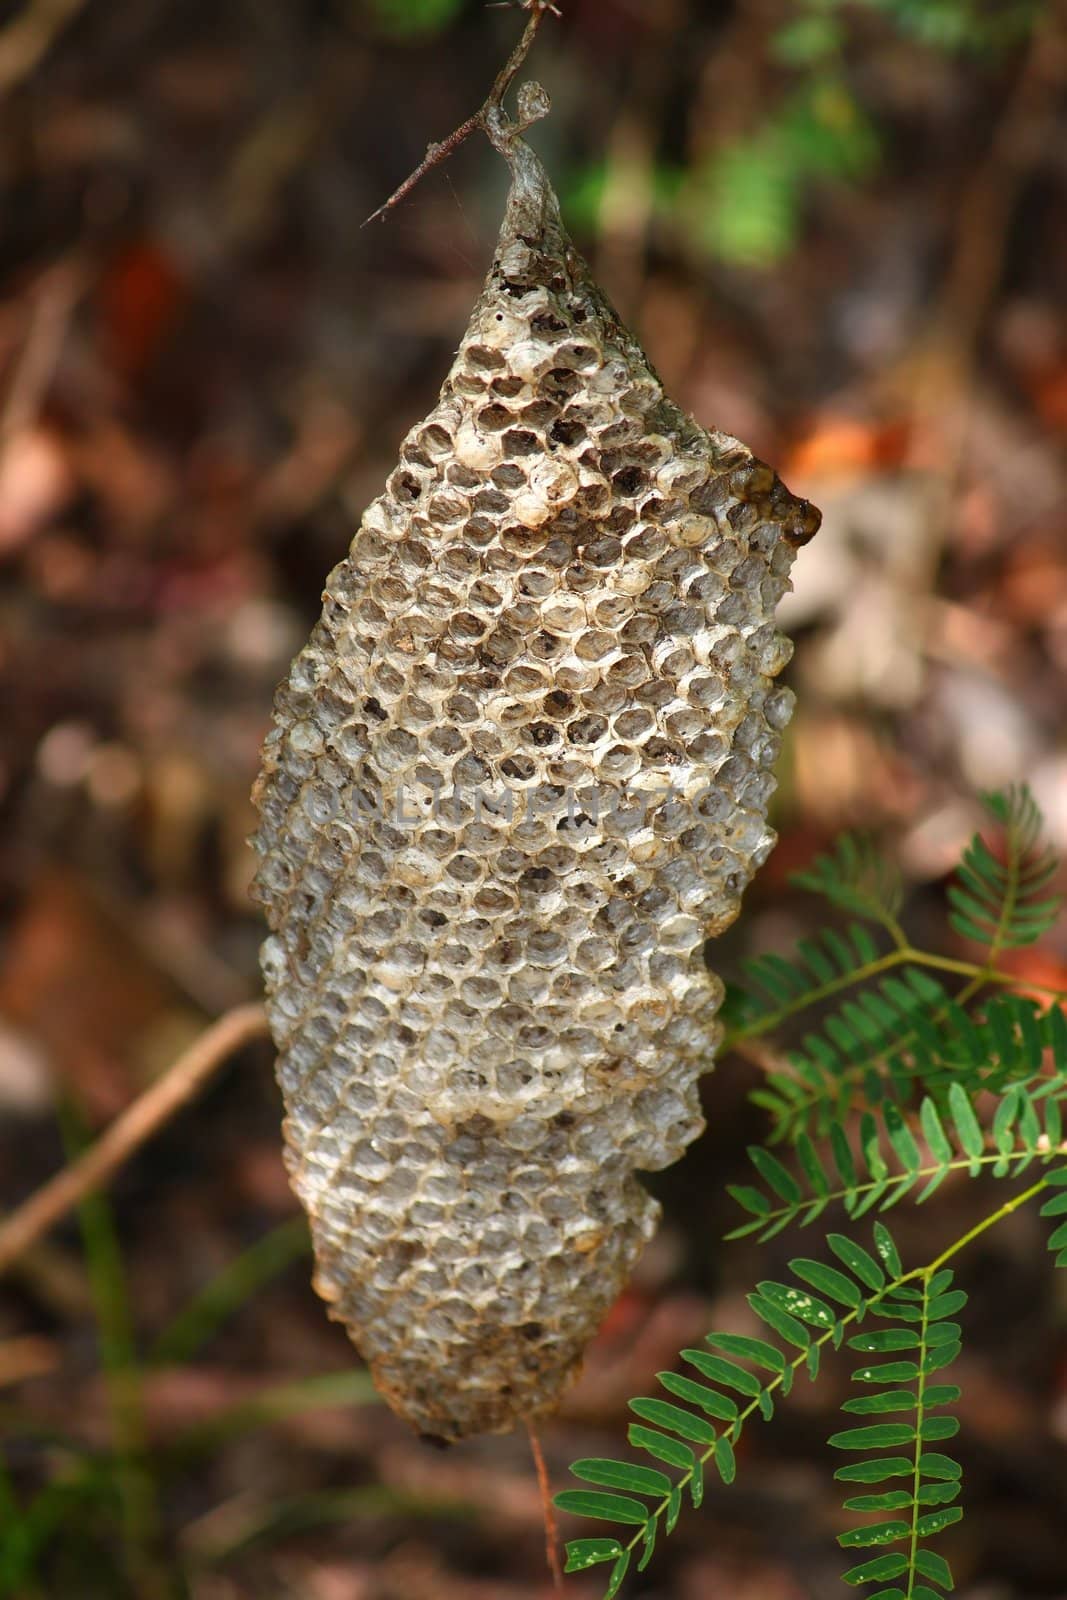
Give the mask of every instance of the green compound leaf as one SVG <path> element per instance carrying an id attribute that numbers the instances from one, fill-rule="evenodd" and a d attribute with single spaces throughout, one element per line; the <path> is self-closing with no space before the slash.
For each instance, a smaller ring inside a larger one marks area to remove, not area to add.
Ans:
<path id="1" fill-rule="evenodd" d="M 928 1550 L 921 1549 L 916 1552 L 915 1563 L 916 1570 L 932 1582 L 949 1591 L 954 1590 L 954 1582 L 950 1568 L 946 1560 L 938 1554 Z"/>
<path id="2" fill-rule="evenodd" d="M 642 1419 L 692 1442 L 705 1445 L 713 1444 L 717 1436 L 715 1429 L 708 1423 L 677 1406 L 652 1398 L 638 1398 L 629 1401 L 629 1409 Z"/>
<path id="3" fill-rule="evenodd" d="M 949 1572 L 941 1557 L 925 1549 L 919 1541 L 937 1536 L 961 1518 L 960 1508 L 952 1504 L 959 1490 L 960 1468 L 949 1457 L 927 1450 L 928 1443 L 953 1437 L 959 1429 L 959 1420 L 938 1410 L 956 1401 L 961 1393 L 956 1385 L 928 1383 L 928 1374 L 950 1360 L 958 1350 L 958 1324 L 932 1321 L 936 1312 L 956 1310 L 966 1297 L 952 1289 L 953 1273 L 947 1269 L 902 1280 L 899 1256 L 889 1238 L 883 1235 L 877 1239 L 878 1252 L 895 1279 L 871 1309 L 906 1325 L 877 1329 L 852 1336 L 847 1343 L 864 1354 L 919 1351 L 919 1359 L 901 1358 L 859 1366 L 852 1381 L 864 1385 L 897 1385 L 847 1400 L 842 1408 L 852 1416 L 912 1412 L 915 1420 L 867 1425 L 832 1434 L 830 1445 L 872 1457 L 835 1473 L 840 1480 L 873 1485 L 904 1476 L 912 1485 L 848 1499 L 846 1509 L 858 1512 L 901 1512 L 907 1514 L 851 1530 L 838 1538 L 844 1548 L 900 1543 L 906 1547 L 889 1558 L 902 1564 L 860 1577 L 856 1568 L 844 1576 L 849 1583 L 907 1576 L 906 1595 L 914 1600 L 917 1577 Z M 898 1449 L 908 1445 L 908 1455 L 877 1455 L 878 1451 Z"/>
<path id="4" fill-rule="evenodd" d="M 692 1471 L 696 1459 L 692 1450 L 680 1441 L 638 1424 L 630 1424 L 628 1428 L 628 1440 L 633 1446 L 641 1448 L 660 1461 L 685 1471 Z"/>
<path id="5" fill-rule="evenodd" d="M 914 1470 L 914 1461 L 901 1455 L 854 1463 L 836 1470 L 834 1476 L 836 1480 L 848 1482 L 867 1483 L 879 1483 L 895 1477 L 912 1477 Z"/>
<path id="6" fill-rule="evenodd" d="M 659 1471 L 634 1464 L 598 1458 L 584 1458 L 572 1463 L 570 1470 L 573 1475 L 585 1482 L 604 1487 L 621 1489 L 659 1499 L 669 1495 L 673 1487 L 672 1481 Z"/>
<path id="7" fill-rule="evenodd" d="M 878 1292 L 884 1287 L 886 1280 L 882 1269 L 870 1254 L 856 1243 L 841 1234 L 832 1233 L 827 1236 L 827 1242 L 834 1253 L 855 1275 L 866 1288 Z"/>
<path id="8" fill-rule="evenodd" d="M 730 1189 L 746 1218 L 735 1234 L 769 1239 L 789 1225 L 809 1223 L 837 1200 L 851 1218 L 931 1195 L 951 1172 L 1017 1177 L 1036 1163 L 1049 1192 L 1043 1206 L 1056 1262 L 1067 1265 L 1067 1165 L 1061 1153 L 1067 1095 L 1067 1013 L 1010 993 L 987 995 L 968 1009 L 911 961 L 910 951 L 890 973 L 869 933 L 858 927 L 801 941 L 794 962 L 768 955 L 749 965 L 762 999 L 748 1015 L 769 1026 L 832 994 L 838 1008 L 759 1098 L 795 1146 L 792 1163 L 758 1145 L 750 1153 L 757 1181 Z M 905 1272 L 891 1234 L 882 1221 L 875 1223 L 873 1254 L 841 1232 L 826 1240 L 838 1266 L 805 1254 L 788 1262 L 794 1282 L 761 1281 L 747 1301 L 787 1354 L 763 1337 L 711 1333 L 705 1350 L 687 1349 L 679 1357 L 698 1377 L 669 1371 L 658 1375 L 672 1401 L 643 1398 L 631 1402 L 630 1444 L 680 1476 L 678 1483 L 656 1468 L 592 1458 L 576 1463 L 576 1476 L 606 1492 L 573 1492 L 558 1503 L 635 1529 L 628 1543 L 584 1541 L 585 1561 L 612 1563 L 611 1592 L 621 1583 L 632 1554 L 642 1569 L 652 1556 L 658 1530 L 673 1530 L 686 1488 L 699 1505 L 706 1461 L 730 1484 L 737 1472 L 736 1445 L 750 1416 L 770 1418 L 800 1369 L 817 1378 L 823 1348 L 846 1344 L 864 1360 L 844 1412 L 859 1423 L 832 1434 L 831 1445 L 854 1456 L 834 1477 L 863 1491 L 846 1500 L 846 1510 L 875 1520 L 840 1535 L 847 1550 L 899 1544 L 848 1570 L 848 1583 L 889 1584 L 868 1600 L 936 1600 L 953 1582 L 945 1558 L 925 1546 L 959 1521 L 959 1463 L 929 1447 L 956 1436 L 959 1387 L 936 1378 L 960 1354 L 960 1326 L 950 1319 L 967 1304 L 947 1269 Z M 1012 866 L 979 841 L 960 879 L 956 912 L 975 921 L 986 919 L 990 945 L 1024 942 L 1048 909 L 1034 894 L 1046 866 L 1029 862 L 1018 870 L 1018 893 L 1006 885 Z M 1025 844 L 1026 807 L 1011 802 L 1004 827 Z M 839 991 L 858 980 L 868 986 L 841 1001 Z M 999 898 L 997 927 L 990 922 L 992 884 Z M 858 1327 L 870 1315 L 881 1325 Z M 862 970 L 879 963 L 885 975 Z"/>
<path id="9" fill-rule="evenodd" d="M 789 1261 L 790 1270 L 803 1281 L 842 1304 L 851 1309 L 857 1309 L 863 1302 L 863 1296 L 854 1281 L 829 1265 L 805 1258 L 796 1258 Z"/>
<path id="10" fill-rule="evenodd" d="M 964 937 L 989 946 L 992 951 L 1031 944 L 1047 932 L 1058 916 L 1062 902 L 1061 897 L 1039 898 L 1057 869 L 1056 855 L 1040 841 L 1043 819 L 1027 785 L 983 797 L 987 809 L 1002 830 L 1003 861 L 997 857 L 977 834 L 964 852 L 957 874 L 958 882 L 948 890 L 951 906 L 950 923 Z"/>
<path id="11" fill-rule="evenodd" d="M 706 1414 L 731 1425 L 738 1416 L 738 1405 L 733 1399 L 684 1375 L 671 1372 L 662 1372 L 656 1375 L 660 1382 L 669 1393 L 697 1407 Z M 683 1359 L 691 1353 L 682 1352 Z"/>
<path id="12" fill-rule="evenodd" d="M 614 1561 L 622 1552 L 622 1547 L 617 1539 L 609 1538 L 586 1538 L 568 1542 L 566 1549 L 566 1559 L 565 1572 L 570 1573 L 586 1570 L 592 1566 L 609 1560 Z"/>
<path id="13" fill-rule="evenodd" d="M 555 1496 L 554 1504 L 560 1509 L 582 1517 L 644 1526 L 650 1514 L 647 1508 L 637 1501 L 622 1495 L 581 1490 L 565 1490 Z"/>
<path id="14" fill-rule="evenodd" d="M 915 1426 L 902 1423 L 874 1425 L 840 1431 L 830 1436 L 828 1442 L 832 1447 L 845 1450 L 866 1452 L 870 1450 L 892 1447 L 910 1443 L 916 1438 Z"/>
<path id="15" fill-rule="evenodd" d="M 839 838 L 833 851 L 818 857 L 809 869 L 791 874 L 790 883 L 824 897 L 834 905 L 887 927 L 893 934 L 902 899 L 902 885 L 898 869 L 882 856 L 870 838 L 846 833 Z"/>
<path id="16" fill-rule="evenodd" d="M 886 1272 L 893 1278 L 902 1277 L 903 1269 L 899 1253 L 888 1229 L 883 1223 L 875 1222 L 873 1230 L 876 1250 Z"/>
<path id="17" fill-rule="evenodd" d="M 904 1554 L 888 1553 L 851 1568 L 842 1575 L 843 1581 L 850 1585 L 887 1580 L 902 1576 L 908 1570 L 908 1564 Z"/>
<path id="18" fill-rule="evenodd" d="M 779 1350 L 765 1341 L 749 1336 L 715 1333 L 705 1336 L 705 1342 L 727 1354 L 751 1360 L 755 1364 L 772 1373 L 779 1374 L 785 1371 L 785 1359 Z"/>

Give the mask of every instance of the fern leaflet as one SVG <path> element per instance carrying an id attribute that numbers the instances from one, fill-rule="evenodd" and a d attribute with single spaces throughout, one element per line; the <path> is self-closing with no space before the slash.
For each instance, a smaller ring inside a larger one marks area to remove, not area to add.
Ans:
<path id="1" fill-rule="evenodd" d="M 633 1399 L 629 1443 L 659 1465 L 590 1457 L 573 1463 L 572 1473 L 588 1487 L 557 1494 L 555 1506 L 571 1514 L 635 1530 L 629 1534 L 580 1538 L 567 1543 L 567 1572 L 611 1562 L 606 1599 L 617 1594 L 636 1555 L 639 1571 L 651 1560 L 659 1531 L 670 1534 L 680 1514 L 683 1492 L 699 1507 L 703 1497 L 705 1467 L 713 1464 L 725 1485 L 736 1476 L 736 1447 L 746 1423 L 757 1415 L 770 1422 L 778 1397 L 788 1395 L 799 1372 L 816 1381 L 824 1348 L 846 1346 L 866 1358 L 853 1379 L 871 1390 L 845 1401 L 845 1413 L 865 1420 L 831 1435 L 830 1445 L 858 1458 L 836 1471 L 836 1478 L 863 1490 L 845 1501 L 847 1510 L 881 1517 L 839 1536 L 844 1549 L 903 1545 L 859 1562 L 843 1575 L 847 1584 L 906 1582 L 910 1600 L 938 1600 L 934 1588 L 954 1587 L 948 1563 L 925 1543 L 959 1519 L 960 1467 L 940 1446 L 958 1433 L 958 1421 L 943 1411 L 959 1398 L 959 1390 L 939 1377 L 960 1353 L 961 1327 L 953 1319 L 967 1302 L 944 1263 L 988 1228 L 1033 1198 L 1052 1191 L 1041 1212 L 1055 1222 L 1051 1243 L 1060 1265 L 1067 1263 L 1067 1165 L 1057 1168 L 995 1211 L 929 1265 L 905 1272 L 894 1238 L 881 1220 L 873 1224 L 873 1252 L 843 1234 L 829 1233 L 826 1242 L 840 1266 L 802 1256 L 789 1261 L 793 1282 L 761 1281 L 747 1302 L 768 1330 L 769 1338 L 717 1332 L 706 1335 L 703 1347 L 679 1353 L 687 1371 L 657 1374 L 666 1395 Z M 870 1600 L 902 1600 L 903 1588 L 882 1589 Z M 961 1136 L 973 1149 L 974 1135 L 965 1119 Z M 876 1489 L 899 1478 L 899 1487 Z"/>
<path id="2" fill-rule="evenodd" d="M 823 1001 L 880 970 L 885 961 L 868 929 L 856 922 L 843 931 L 824 929 L 816 936 L 799 942 L 792 960 L 775 953 L 765 953 L 742 962 L 745 986 L 731 985 L 722 1013 L 729 1029 L 721 1048 L 730 1049 L 736 1037 L 765 1033 L 791 1015 Z"/>
<path id="3" fill-rule="evenodd" d="M 881 924 L 900 947 L 908 943 L 898 921 L 903 895 L 900 874 L 894 863 L 883 857 L 868 837 L 845 833 L 836 843 L 833 851 L 819 856 L 810 868 L 790 875 L 790 883 L 817 894 L 850 913 Z"/>
<path id="4" fill-rule="evenodd" d="M 975 1018 L 926 973 L 909 967 L 850 999 L 803 1039 L 801 1049 L 787 1053 L 788 1070 L 773 1070 L 750 1098 L 771 1114 L 774 1124 L 771 1142 L 794 1140 L 801 1131 L 825 1136 L 832 1122 L 843 1120 L 858 1098 L 870 1107 L 890 1098 L 906 1104 L 918 1084 L 941 1103 L 948 1086 L 958 1080 L 975 1093 L 981 1087 L 998 1093 L 1013 1081 L 1039 1072 L 1046 1049 L 1061 1066 L 1067 1069 L 1067 1023 L 1059 1005 L 1043 1010 L 1035 1001 L 1013 994 L 1000 994 L 985 1000 Z"/>
<path id="5" fill-rule="evenodd" d="M 916 1580 L 950 1589 L 954 1586 L 948 1563 L 924 1544 L 963 1516 L 954 1502 L 960 1492 L 961 1468 L 948 1454 L 927 1447 L 951 1439 L 959 1430 L 959 1422 L 942 1411 L 961 1397 L 957 1386 L 934 1380 L 960 1352 L 960 1324 L 949 1319 L 966 1304 L 966 1294 L 952 1288 L 953 1274 L 947 1269 L 920 1275 L 918 1289 L 902 1283 L 882 1296 L 871 1309 L 883 1325 L 849 1338 L 847 1347 L 868 1358 L 853 1374 L 853 1381 L 873 1389 L 845 1402 L 842 1409 L 851 1417 L 866 1419 L 830 1436 L 830 1446 L 854 1454 L 858 1459 L 834 1473 L 837 1480 L 866 1488 L 901 1479 L 900 1487 L 855 1494 L 845 1501 L 845 1510 L 879 1516 L 839 1536 L 838 1543 L 848 1550 L 904 1545 L 858 1563 L 842 1575 L 848 1585 L 907 1581 L 909 1595 L 921 1593 Z M 881 1591 L 883 1598 L 902 1591 Z"/>
<path id="6" fill-rule="evenodd" d="M 629 1443 L 644 1461 L 587 1457 L 572 1466 L 581 1487 L 556 1496 L 559 1508 L 616 1528 L 568 1543 L 567 1571 L 608 1564 L 607 1597 L 616 1595 L 633 1563 L 642 1570 L 680 1515 L 683 1493 L 699 1506 L 707 1467 L 731 1484 L 742 1430 L 757 1415 L 769 1421 L 801 1371 L 816 1380 L 824 1347 L 847 1347 L 867 1359 L 853 1380 L 864 1388 L 844 1404 L 851 1424 L 835 1433 L 830 1444 L 857 1457 L 835 1475 L 856 1488 L 845 1508 L 869 1519 L 839 1537 L 842 1547 L 867 1553 L 843 1575 L 847 1584 L 884 1584 L 870 1600 L 935 1600 L 953 1584 L 948 1562 L 928 1543 L 959 1518 L 960 1468 L 939 1446 L 957 1433 L 957 1420 L 944 1412 L 959 1392 L 939 1376 L 959 1351 L 960 1327 L 952 1318 L 966 1302 L 944 1264 L 987 1228 L 1040 1194 L 1055 1265 L 1067 1266 L 1067 1017 L 1060 992 L 1046 1009 L 1016 992 L 975 998 L 988 984 L 1013 985 L 995 963 L 999 951 L 1031 943 L 1051 926 L 1061 902 L 1046 894 L 1057 860 L 1040 841 L 1041 816 L 1026 786 L 984 800 L 1003 833 L 1002 860 L 977 835 L 967 847 L 950 894 L 952 926 L 987 949 L 982 965 L 915 950 L 900 930 L 900 881 L 859 838 L 848 837 L 793 880 L 861 920 L 801 941 L 791 959 L 768 953 L 745 964 L 746 993 L 733 992 L 725 1046 L 766 1033 L 808 1007 L 833 1001 L 833 1009 L 774 1068 L 752 1098 L 772 1114 L 775 1138 L 793 1141 L 788 1162 L 763 1145 L 749 1149 L 755 1180 L 729 1189 L 747 1218 L 727 1237 L 769 1239 L 791 1224 L 809 1224 L 838 1202 L 852 1221 L 910 1198 L 921 1204 L 953 1173 L 1014 1178 L 1036 1166 L 1042 1175 L 925 1267 L 905 1273 L 885 1223 L 875 1221 L 873 1252 L 840 1232 L 826 1236 L 833 1262 L 800 1256 L 789 1261 L 791 1282 L 764 1280 L 747 1299 L 767 1337 L 714 1332 L 679 1356 L 679 1370 L 658 1373 L 660 1392 L 630 1401 Z M 949 972 L 967 981 L 954 996 L 924 968 Z M 880 952 L 871 923 L 888 933 L 892 948 Z"/>
<path id="7" fill-rule="evenodd" d="M 1026 784 L 982 797 L 987 809 L 1003 830 L 1004 861 L 998 859 L 977 833 L 965 850 L 957 872 L 957 882 L 948 888 L 953 929 L 964 937 L 989 947 L 991 965 L 1000 949 L 1032 944 L 1049 930 L 1059 913 L 1063 897 L 1038 898 L 1051 880 L 1059 864 L 1054 850 L 1041 844 L 1042 816 Z"/>
<path id="8" fill-rule="evenodd" d="M 1054 1218 L 1054 1229 L 1048 1241 L 1048 1248 L 1054 1252 L 1054 1260 L 1057 1267 L 1067 1266 L 1067 1168 L 1062 1168 L 1047 1174 L 1046 1179 L 1047 1186 L 1057 1188 L 1058 1192 L 1042 1206 L 1040 1214 L 1043 1218 Z"/>
<path id="9" fill-rule="evenodd" d="M 962 935 L 989 947 L 983 966 L 913 949 L 898 924 L 899 880 L 895 870 L 879 860 L 871 845 L 851 835 L 791 881 L 888 930 L 894 947 L 882 954 L 863 922 L 852 923 L 843 934 L 830 928 L 800 942 L 791 958 L 769 952 L 743 962 L 743 984 L 730 986 L 722 1015 L 727 1025 L 722 1050 L 767 1033 L 796 1015 L 874 978 L 882 978 L 873 997 L 869 992 L 846 1002 L 815 1038 L 827 1036 L 834 1055 L 869 1056 L 872 1028 L 898 1027 L 901 1011 L 916 1010 L 915 1028 L 921 1024 L 924 981 L 940 1018 L 950 1004 L 960 1007 L 989 982 L 1012 984 L 1012 977 L 995 967 L 1000 950 L 1034 942 L 1054 923 L 1063 897 L 1039 898 L 1059 866 L 1055 853 L 1041 842 L 1042 817 L 1027 787 L 984 796 L 986 807 L 1003 829 L 1005 860 L 999 861 L 979 835 L 966 848 L 949 892 L 951 925 Z M 755 1095 L 780 1125 L 775 1137 L 788 1137 L 797 1126 L 809 1127 L 805 1103 L 819 1099 L 822 1087 L 817 1051 L 813 1078 L 803 1057 L 793 1062 L 792 1072 Z M 960 973 L 970 980 L 955 1002 L 919 970 L 925 966 Z M 834 1101 L 822 1111 L 822 1125 L 841 1112 L 842 1103 Z M 801 1087 L 792 1093 L 788 1081 L 799 1076 Z M 898 1042 L 911 1042 L 909 1030 Z"/>
<path id="10" fill-rule="evenodd" d="M 567 1570 L 571 1572 L 609 1561 L 612 1565 L 606 1596 L 616 1595 L 635 1555 L 641 1571 L 652 1555 L 660 1523 L 669 1534 L 679 1514 L 683 1491 L 697 1507 L 703 1498 L 705 1467 L 712 1464 L 726 1485 L 736 1476 L 736 1446 L 746 1423 L 757 1415 L 770 1422 L 778 1395 L 788 1395 L 798 1372 L 805 1371 L 813 1382 L 819 1375 L 821 1351 L 828 1344 L 840 1349 L 847 1327 L 860 1323 L 896 1290 L 904 1296 L 915 1273 L 905 1274 L 887 1228 L 876 1223 L 874 1256 L 845 1240 L 847 1253 L 838 1255 L 848 1272 L 803 1257 L 789 1262 L 795 1284 L 762 1281 L 747 1301 L 776 1341 L 716 1331 L 705 1337 L 706 1349 L 685 1349 L 679 1355 L 687 1371 L 658 1373 L 658 1381 L 667 1397 L 638 1397 L 629 1403 L 637 1421 L 628 1428 L 629 1443 L 661 1464 L 653 1468 L 631 1461 L 589 1458 L 573 1463 L 572 1472 L 587 1488 L 563 1491 L 554 1498 L 556 1506 L 572 1514 L 637 1529 L 625 1543 L 618 1537 L 579 1538 L 567 1544 Z M 670 1478 L 662 1466 L 671 1467 L 679 1476 Z"/>
<path id="11" fill-rule="evenodd" d="M 925 1201 L 953 1170 L 976 1174 L 987 1167 L 995 1177 L 1018 1176 L 1035 1162 L 1048 1164 L 1065 1158 L 1063 1110 L 1067 1099 L 1067 1028 L 1059 1011 L 1065 1049 L 1054 1076 L 1036 1075 L 1009 1085 L 999 1099 L 992 1124 L 989 1149 L 972 1096 L 958 1080 L 950 1083 L 941 1105 L 929 1094 L 922 1099 L 914 1124 L 891 1099 L 861 1114 L 855 1148 L 838 1122 L 830 1125 L 826 1160 L 807 1133 L 798 1135 L 796 1173 L 764 1147 L 754 1146 L 747 1152 L 763 1185 L 730 1185 L 729 1192 L 750 1218 L 727 1235 L 731 1240 L 755 1233 L 762 1243 L 791 1224 L 806 1225 L 820 1216 L 832 1202 L 841 1202 L 850 1217 L 858 1219 L 876 1207 L 883 1213 L 918 1188 L 917 1203 Z"/>

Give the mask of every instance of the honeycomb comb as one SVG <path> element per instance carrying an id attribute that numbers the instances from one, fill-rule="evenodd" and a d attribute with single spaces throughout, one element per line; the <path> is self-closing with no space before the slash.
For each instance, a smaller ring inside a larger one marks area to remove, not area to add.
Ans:
<path id="1" fill-rule="evenodd" d="M 703 961 L 703 943 L 735 919 L 743 889 L 774 843 L 765 816 L 791 693 L 773 683 L 792 649 L 774 625 L 795 548 L 816 530 L 820 516 L 734 438 L 704 431 L 674 405 L 569 241 L 542 164 L 499 114 L 492 135 L 512 166 L 512 184 L 494 262 L 436 406 L 404 439 L 398 464 L 326 585 L 322 616 L 279 691 L 258 784 L 257 891 L 272 931 L 262 950 L 293 1186 L 311 1217 L 318 1289 L 363 1354 L 385 1399 L 422 1433 L 447 1440 L 506 1428 L 551 1409 L 654 1228 L 659 1209 L 634 1175 L 671 1164 L 703 1128 L 696 1083 L 713 1056 L 722 986 Z"/>

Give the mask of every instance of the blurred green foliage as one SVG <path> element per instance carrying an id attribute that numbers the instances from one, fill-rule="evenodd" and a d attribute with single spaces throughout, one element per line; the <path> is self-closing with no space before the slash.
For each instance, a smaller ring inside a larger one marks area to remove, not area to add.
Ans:
<path id="1" fill-rule="evenodd" d="M 465 0 L 369 0 L 371 14 L 380 30 L 396 38 L 418 40 L 440 32 L 456 17 L 463 7 Z"/>
<path id="2" fill-rule="evenodd" d="M 81 1231 L 96 1320 L 100 1363 L 106 1381 L 111 1445 L 91 1447 L 59 1428 L 48 1429 L 14 1406 L 0 1410 L 0 1428 L 8 1450 L 18 1442 L 20 1457 L 37 1460 L 48 1476 L 35 1492 L 19 1495 L 0 1447 L 0 1600 L 43 1600 L 46 1594 L 88 1600 L 167 1600 L 188 1593 L 184 1577 L 168 1558 L 159 1501 L 167 1496 L 179 1500 L 213 1454 L 233 1439 L 316 1409 L 375 1405 L 380 1402 L 365 1368 L 354 1366 L 268 1386 L 173 1434 L 166 1443 L 150 1451 L 140 1400 L 145 1373 L 156 1367 L 189 1362 L 243 1306 L 310 1248 L 304 1216 L 287 1219 L 226 1265 L 179 1313 L 157 1338 L 146 1359 L 139 1350 L 114 1215 L 107 1197 L 94 1193 L 80 1207 Z M 284 1536 L 295 1515 L 288 1504 L 268 1497 L 250 1497 L 248 1514 L 240 1524 L 242 1541 Z M 85 1145 L 86 1127 L 76 1110 L 66 1106 L 62 1118 L 67 1150 L 72 1157 Z M 347 1503 L 350 1517 L 390 1510 L 389 1494 L 359 1492 Z M 313 1495 L 300 1513 L 308 1523 L 328 1516 Z M 435 1514 L 439 1508 L 428 1502 L 403 1503 L 405 1513 Z M 197 1555 L 197 1566 L 207 1568 L 230 1552 L 224 1549 Z"/>
<path id="3" fill-rule="evenodd" d="M 796 14 L 769 39 L 770 57 L 800 80 L 760 127 L 718 149 L 694 172 L 684 194 L 680 219 L 687 235 L 708 254 L 735 265 L 771 266 L 787 254 L 797 237 L 801 212 L 814 182 L 861 181 L 876 171 L 880 156 L 879 133 L 850 86 L 847 63 L 864 12 L 879 14 L 900 33 L 929 49 L 994 57 L 1022 41 L 1041 15 L 1041 0 L 797 0 Z"/>
<path id="4" fill-rule="evenodd" d="M 798 236 L 805 208 L 818 184 L 865 181 L 878 170 L 885 140 L 853 87 L 852 64 L 880 45 L 870 28 L 888 24 L 904 39 L 941 53 L 965 53 L 994 60 L 1025 39 L 1043 11 L 1042 0 L 796 0 L 791 17 L 767 39 L 767 67 L 784 79 L 779 100 L 749 133 L 720 144 L 690 169 L 659 163 L 652 180 L 651 208 L 701 254 L 737 267 L 767 268 L 786 258 Z M 567 213 L 578 227 L 596 231 L 607 183 L 626 180 L 599 162 L 571 173 L 562 190 Z"/>
<path id="5" fill-rule="evenodd" d="M 887 16 L 898 28 L 931 48 L 952 52 L 994 53 L 1018 43 L 1032 28 L 1043 8 L 1042 0 L 851 0 L 852 4 Z M 823 13 L 844 8 L 847 0 L 807 0 L 807 9 Z"/>
<path id="6" fill-rule="evenodd" d="M 727 144 L 695 172 L 685 194 L 683 216 L 687 231 L 707 253 L 733 263 L 758 266 L 770 265 L 786 254 L 797 236 L 800 214 L 810 184 L 816 180 L 859 180 L 871 174 L 879 160 L 879 142 L 875 127 L 841 79 L 821 73 L 792 93 L 758 131 Z"/>
<path id="7" fill-rule="evenodd" d="M 629 173 L 625 166 L 611 168 L 605 160 L 573 167 L 565 172 L 559 185 L 559 192 L 568 217 L 575 227 L 590 232 L 596 231 L 608 183 L 627 185 Z M 633 175 L 633 183 L 651 184 L 651 201 L 653 212 L 669 216 L 677 202 L 686 178 L 685 169 L 666 163 L 659 163 L 650 175 L 643 169 Z"/>

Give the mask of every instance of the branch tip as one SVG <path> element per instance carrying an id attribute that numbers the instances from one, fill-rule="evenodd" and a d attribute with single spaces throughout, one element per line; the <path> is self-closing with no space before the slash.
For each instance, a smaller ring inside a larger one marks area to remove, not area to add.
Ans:
<path id="1" fill-rule="evenodd" d="M 492 140 L 499 149 L 499 131 L 503 117 L 502 102 L 527 58 L 545 14 L 562 15 L 552 0 L 518 0 L 519 7 L 529 12 L 529 19 L 521 37 L 495 81 L 483 105 L 445 140 L 428 144 L 426 154 L 418 166 L 387 200 L 365 219 L 361 228 L 384 216 L 402 202 L 427 173 L 445 160 L 478 128 L 493 137 L 491 130 L 495 125 L 498 137 Z M 548 113 L 550 103 L 547 93 L 538 83 L 527 83 L 518 94 L 518 120 L 507 124 L 509 133 L 515 136 Z"/>

